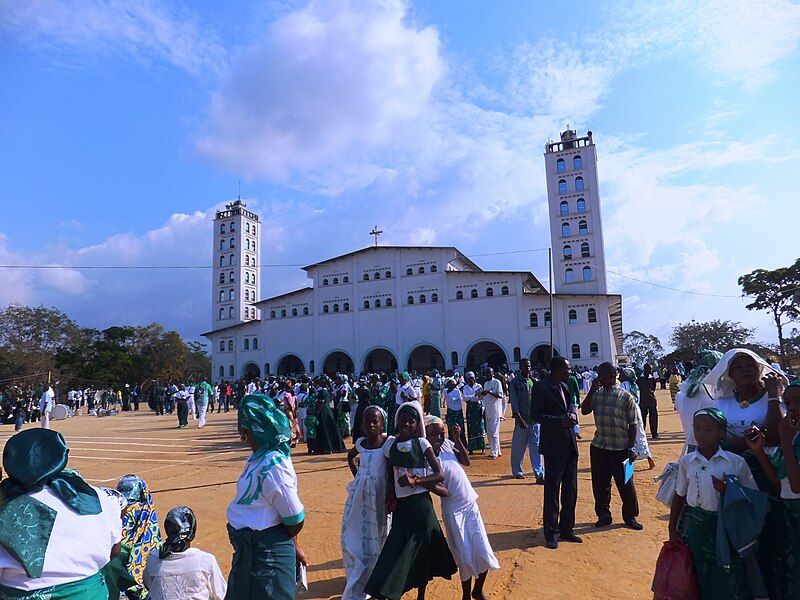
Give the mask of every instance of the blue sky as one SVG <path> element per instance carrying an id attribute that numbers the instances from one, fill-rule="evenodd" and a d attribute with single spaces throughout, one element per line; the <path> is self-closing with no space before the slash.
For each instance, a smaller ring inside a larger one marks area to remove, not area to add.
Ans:
<path id="1" fill-rule="evenodd" d="M 385 243 L 455 245 L 470 255 L 549 246 L 542 149 L 567 123 L 583 132 L 591 128 L 598 148 L 607 258 L 610 288 L 624 295 L 625 326 L 667 338 L 672 325 L 692 319 L 734 318 L 758 329 L 757 339 L 772 342 L 775 334 L 766 315 L 746 311 L 742 299 L 683 294 L 638 283 L 633 278 L 705 294 L 738 295 L 737 276 L 755 268 L 787 265 L 798 257 L 798 245 L 788 223 L 798 220 L 796 181 L 800 168 L 800 58 L 800 5 L 789 1 L 665 2 L 350 2 L 124 2 L 118 1 L 0 2 L 0 263 L 67 265 L 209 265 L 213 209 L 234 198 L 241 177 L 243 198 L 262 215 L 264 259 L 273 264 L 306 264 L 370 244 L 369 230 L 377 222 L 385 231 Z M 210 327 L 210 271 L 0 270 L 0 305 L 16 302 L 59 306 L 86 327 L 158 321 L 192 338 Z M 484 268 L 529 269 L 547 279 L 546 254 L 533 252 L 476 259 Z M 304 272 L 290 267 L 264 270 L 262 296 L 273 295 L 305 284 Z"/>

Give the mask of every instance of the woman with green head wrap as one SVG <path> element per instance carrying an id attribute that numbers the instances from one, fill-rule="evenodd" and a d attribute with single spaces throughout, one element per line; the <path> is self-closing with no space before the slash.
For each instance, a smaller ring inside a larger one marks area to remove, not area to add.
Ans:
<path id="1" fill-rule="evenodd" d="M 37 428 L 25 430 L 9 439 L 3 451 L 3 468 L 8 476 L 0 485 L 0 598 L 93 600 L 109 598 L 106 578 L 101 571 L 120 551 L 122 524 L 118 500 L 85 482 L 77 472 L 66 468 L 69 451 L 63 436 L 55 431 Z"/>
<path id="2" fill-rule="evenodd" d="M 238 428 L 241 440 L 251 448 L 252 452 L 238 481 L 236 496 L 227 511 L 229 537 L 234 551 L 226 598 L 230 600 L 245 600 L 265 598 L 295 599 L 296 577 L 296 559 L 305 563 L 305 557 L 293 539 L 301 531 L 304 521 L 304 508 L 297 493 L 297 479 L 290 457 L 291 427 L 286 414 L 265 395 L 251 394 L 241 399 L 238 414 Z"/>
<path id="3" fill-rule="evenodd" d="M 693 416 L 696 411 L 704 408 L 717 406 L 716 400 L 710 395 L 707 387 L 702 383 L 705 376 L 718 364 L 722 357 L 722 353 L 712 350 L 700 350 L 695 366 L 690 372 L 685 381 L 679 385 L 679 389 L 675 396 L 675 407 L 681 420 L 686 440 L 684 448 L 684 453 L 695 450 L 696 446 L 693 431 Z"/>

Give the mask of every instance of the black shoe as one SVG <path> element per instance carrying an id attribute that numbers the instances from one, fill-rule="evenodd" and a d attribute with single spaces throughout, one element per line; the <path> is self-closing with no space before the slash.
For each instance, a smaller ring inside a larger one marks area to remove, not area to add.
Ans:
<path id="1" fill-rule="evenodd" d="M 544 485 L 545 482 L 543 477 L 536 477 L 536 482 L 535 480 L 536 485 Z"/>
<path id="2" fill-rule="evenodd" d="M 550 549 L 554 550 L 558 548 L 558 541 L 554 539 L 549 539 L 551 540 L 546 540 L 546 544 L 545 544 L 548 549 Z"/>
<path id="3" fill-rule="evenodd" d="M 582 538 L 571 532 L 567 533 L 562 533 L 560 536 L 560 541 L 564 542 L 579 543 L 583 542 Z"/>
<path id="4" fill-rule="evenodd" d="M 522 474 L 518 474 L 513 476 L 515 477 L 513 478 L 518 479 L 525 479 L 525 476 Z"/>
<path id="5" fill-rule="evenodd" d="M 625 526 L 633 530 L 639 531 L 643 529 L 643 525 L 638 522 L 635 518 L 624 520 Z"/>
<path id="6" fill-rule="evenodd" d="M 608 526 L 612 524 L 613 520 L 611 517 L 600 517 L 594 525 L 596 528 Z"/>

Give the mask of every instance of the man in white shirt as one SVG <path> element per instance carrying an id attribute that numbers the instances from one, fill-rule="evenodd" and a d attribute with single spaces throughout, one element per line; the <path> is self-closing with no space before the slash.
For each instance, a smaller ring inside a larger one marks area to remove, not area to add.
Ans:
<path id="1" fill-rule="evenodd" d="M 420 401 L 417 390 L 412 384 L 408 372 L 404 372 L 400 374 L 400 380 L 401 384 L 397 391 L 395 400 L 397 405 L 403 404 L 405 402 L 415 401 Z"/>
<path id="2" fill-rule="evenodd" d="M 484 383 L 483 388 L 482 402 L 484 406 L 487 434 L 489 440 L 490 454 L 489 458 L 494 459 L 501 455 L 499 438 L 500 432 L 500 421 L 502 414 L 502 410 L 504 399 L 502 385 L 499 379 L 495 378 L 494 370 L 490 368 L 488 371 L 489 380 Z"/>
<path id="3" fill-rule="evenodd" d="M 49 429 L 49 424 L 50 414 L 54 405 L 54 396 L 55 394 L 53 388 L 48 385 L 48 387 L 43 393 L 40 399 L 39 407 L 40 411 L 40 422 L 41 428 Z"/>
<path id="4" fill-rule="evenodd" d="M 246 387 L 246 394 L 253 394 L 257 392 L 258 388 L 257 384 L 255 379 L 249 382 Z"/>
<path id="5" fill-rule="evenodd" d="M 186 395 L 189 417 L 194 421 L 196 417 L 195 392 L 195 385 L 191 384 L 186 388 Z"/>

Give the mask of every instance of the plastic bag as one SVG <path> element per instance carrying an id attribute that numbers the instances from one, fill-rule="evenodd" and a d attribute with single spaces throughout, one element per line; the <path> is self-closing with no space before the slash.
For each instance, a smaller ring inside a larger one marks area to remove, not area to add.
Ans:
<path id="1" fill-rule="evenodd" d="M 674 542 L 666 541 L 663 546 L 657 561 L 653 583 L 651 589 L 654 593 L 654 600 L 699 600 L 699 589 L 689 548 L 683 542 Z"/>
<path id="2" fill-rule="evenodd" d="M 659 490 L 656 495 L 657 500 L 668 507 L 670 507 L 676 491 L 678 464 L 677 462 L 668 462 L 665 466 L 661 474 L 653 479 L 656 482 L 660 482 Z"/>

